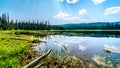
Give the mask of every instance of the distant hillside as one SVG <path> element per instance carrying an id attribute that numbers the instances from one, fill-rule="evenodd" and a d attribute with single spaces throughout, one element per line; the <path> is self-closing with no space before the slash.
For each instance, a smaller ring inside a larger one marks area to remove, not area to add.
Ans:
<path id="1" fill-rule="evenodd" d="M 65 29 L 120 29 L 120 21 L 118 22 L 102 22 L 88 23 L 83 23 L 75 24 L 71 24 L 57 25 L 58 26 L 59 26 Z"/>

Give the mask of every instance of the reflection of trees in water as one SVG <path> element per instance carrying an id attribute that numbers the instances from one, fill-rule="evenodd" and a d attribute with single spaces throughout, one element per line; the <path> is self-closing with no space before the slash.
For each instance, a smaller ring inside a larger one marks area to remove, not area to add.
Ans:
<path id="1" fill-rule="evenodd" d="M 110 30 L 106 31 L 108 30 L 104 31 L 101 30 L 97 31 L 98 30 L 94 31 L 90 30 L 92 31 L 83 31 L 85 30 L 81 31 L 76 31 L 72 30 L 74 31 L 66 31 L 56 32 L 56 34 L 59 34 L 69 36 L 84 36 L 97 37 L 120 37 L 120 31 L 108 31 Z"/>

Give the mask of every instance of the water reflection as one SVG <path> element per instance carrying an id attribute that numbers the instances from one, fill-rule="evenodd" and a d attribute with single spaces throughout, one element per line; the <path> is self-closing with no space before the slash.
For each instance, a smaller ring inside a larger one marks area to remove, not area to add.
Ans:
<path id="1" fill-rule="evenodd" d="M 44 42 L 42 43 L 38 46 L 36 46 L 36 50 L 40 51 L 44 51 L 50 49 L 52 49 L 52 53 L 58 54 L 60 56 L 73 56 L 77 58 L 77 59 L 92 60 L 98 64 L 99 65 L 103 65 L 105 66 L 109 63 L 106 63 L 106 58 L 110 57 L 109 58 L 109 60 L 113 59 L 115 60 L 119 60 L 120 58 L 120 42 L 119 44 L 120 38 L 110 37 L 100 37 L 102 38 L 96 37 L 86 37 L 76 36 L 72 36 L 56 35 L 50 35 L 50 36 L 42 38 L 43 41 L 47 41 L 44 43 Z M 112 51 L 111 53 L 107 53 L 102 50 L 105 49 Z"/>
<path id="2" fill-rule="evenodd" d="M 113 45 L 104 44 L 104 49 L 109 50 L 112 52 L 120 53 L 120 48 L 117 47 Z"/>
<path id="3" fill-rule="evenodd" d="M 106 61 L 106 57 L 98 56 L 99 55 L 94 55 L 94 57 L 92 59 L 99 65 L 107 66 Z"/>
<path id="4" fill-rule="evenodd" d="M 86 50 L 87 47 L 82 45 L 79 45 L 79 49 L 83 51 Z"/>

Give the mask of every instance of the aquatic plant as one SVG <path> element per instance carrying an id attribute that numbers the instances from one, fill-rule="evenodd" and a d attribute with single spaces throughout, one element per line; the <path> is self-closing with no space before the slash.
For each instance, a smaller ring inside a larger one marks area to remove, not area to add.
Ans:
<path id="1" fill-rule="evenodd" d="M 103 49 L 103 51 L 107 53 L 111 53 L 112 51 L 108 49 Z"/>

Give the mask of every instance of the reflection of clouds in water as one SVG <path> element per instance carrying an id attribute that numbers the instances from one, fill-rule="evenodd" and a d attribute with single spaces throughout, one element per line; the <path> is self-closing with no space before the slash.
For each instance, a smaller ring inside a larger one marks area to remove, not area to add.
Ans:
<path id="1" fill-rule="evenodd" d="M 104 49 L 111 50 L 109 51 L 116 52 L 120 52 L 120 48 L 117 47 L 112 45 L 104 44 Z"/>
<path id="2" fill-rule="evenodd" d="M 48 39 L 46 38 L 41 39 L 44 41 L 50 42 L 54 42 L 56 39 L 57 44 L 58 42 L 71 43 L 77 43 L 75 44 L 88 41 L 92 40 L 92 39 L 88 37 L 84 37 L 84 40 L 83 37 L 76 37 L 78 36 L 71 37 L 73 36 L 69 37 L 65 36 L 60 35 L 62 36 L 56 35 L 50 35 L 52 36 L 48 36 Z"/>
<path id="3" fill-rule="evenodd" d="M 116 39 L 111 38 L 111 39 L 91 37 L 87 37 L 71 36 L 65 36 L 53 35 L 49 36 L 48 38 L 45 38 L 41 39 L 47 43 L 44 43 L 40 44 L 39 49 L 39 50 L 43 51 L 47 49 L 52 49 L 54 54 L 55 52 L 56 54 L 64 56 L 65 55 L 71 55 L 72 53 L 73 57 L 72 55 L 71 58 L 76 59 L 77 59 L 74 55 L 80 56 L 81 58 L 81 56 L 85 57 L 87 60 L 87 58 L 88 57 L 88 59 L 91 58 L 91 56 L 93 61 L 95 61 L 98 65 L 102 65 L 106 66 L 105 59 L 106 58 L 98 55 L 101 55 L 107 55 L 113 58 L 115 57 L 116 59 L 116 56 L 119 60 L 119 55 L 115 53 L 116 54 L 112 53 L 110 54 L 102 53 L 104 52 L 100 50 L 103 48 L 103 47 L 109 51 L 109 50 L 113 52 L 116 52 L 120 54 L 120 47 L 117 45 L 119 45 L 119 41 L 120 41 L 118 38 Z M 114 44 L 117 46 L 109 45 L 107 44 Z M 92 55 L 96 53 L 97 55 L 94 55 L 94 56 L 93 58 Z M 85 56 L 87 56 L 86 58 Z"/>
<path id="4" fill-rule="evenodd" d="M 64 42 L 67 43 L 80 43 L 80 41 L 75 39 L 65 39 Z"/>
<path id="5" fill-rule="evenodd" d="M 68 43 L 60 42 L 55 44 L 57 44 L 57 45 L 61 47 L 64 46 L 68 46 L 69 44 Z"/>
<path id="6" fill-rule="evenodd" d="M 37 51 L 45 51 L 48 47 L 46 43 L 40 43 L 40 45 L 35 47 Z"/>
<path id="7" fill-rule="evenodd" d="M 58 49 L 56 50 L 63 50 L 63 51 L 68 53 L 69 52 L 69 48 L 68 47 L 69 43 L 61 42 L 55 42 L 54 45 L 57 46 Z"/>
<path id="8" fill-rule="evenodd" d="M 79 49 L 83 51 L 85 51 L 87 47 L 82 45 L 79 45 Z"/>
<path id="9" fill-rule="evenodd" d="M 84 39 L 81 37 L 68 37 L 64 40 L 67 42 L 74 43 L 80 43 L 86 41 L 90 41 L 91 39 L 92 38 L 84 37 Z"/>
<path id="10" fill-rule="evenodd" d="M 96 55 L 93 55 L 95 56 L 91 59 L 94 61 L 99 65 L 101 65 L 106 66 L 107 64 L 106 65 L 106 61 L 105 57 L 100 56 Z"/>

